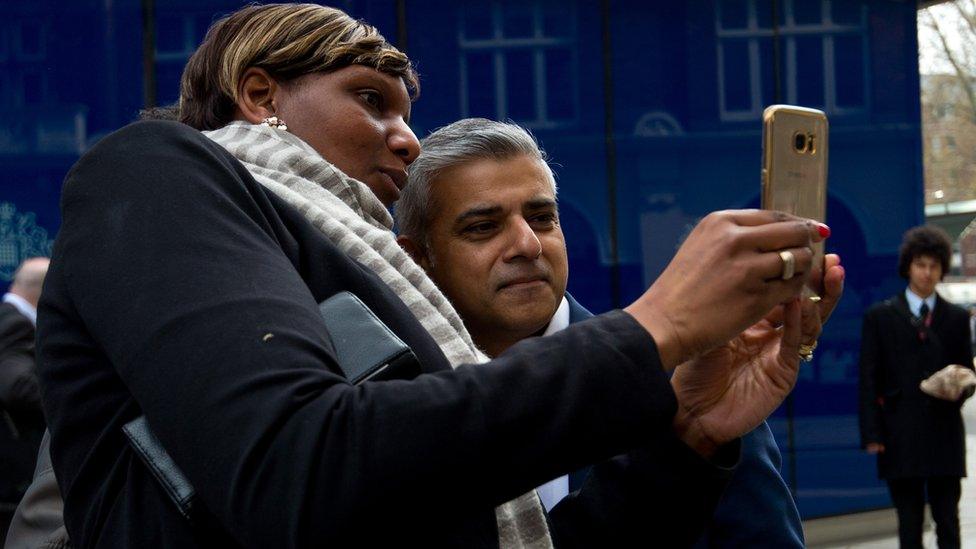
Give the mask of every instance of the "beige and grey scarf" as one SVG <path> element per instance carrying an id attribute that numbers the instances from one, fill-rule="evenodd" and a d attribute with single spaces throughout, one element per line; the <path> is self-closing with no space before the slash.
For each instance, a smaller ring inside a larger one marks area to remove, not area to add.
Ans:
<path id="1" fill-rule="evenodd" d="M 225 148 L 242 163 L 259 183 L 297 209 L 339 249 L 376 273 L 403 301 L 417 319 L 436 341 L 453 367 L 486 361 L 487 357 L 476 347 L 456 311 L 423 270 L 398 245 L 392 232 L 393 221 L 388 211 L 365 184 L 346 175 L 328 162 L 305 142 L 292 134 L 266 126 L 237 122 L 220 129 L 203 133 Z M 496 508 L 500 547 L 505 548 L 551 548 L 552 544 L 541 503 L 534 490 Z"/>

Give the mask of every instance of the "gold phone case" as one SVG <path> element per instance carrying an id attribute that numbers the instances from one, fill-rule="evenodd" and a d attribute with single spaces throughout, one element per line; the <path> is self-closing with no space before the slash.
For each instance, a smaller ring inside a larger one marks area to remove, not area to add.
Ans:
<path id="1" fill-rule="evenodd" d="M 808 108 L 786 105 L 771 105 L 764 110 L 763 121 L 762 209 L 782 211 L 822 222 L 826 219 L 828 136 L 828 122 L 824 112 Z M 805 295 L 822 294 L 824 243 L 814 244 L 814 267 L 810 279 L 811 288 Z"/>

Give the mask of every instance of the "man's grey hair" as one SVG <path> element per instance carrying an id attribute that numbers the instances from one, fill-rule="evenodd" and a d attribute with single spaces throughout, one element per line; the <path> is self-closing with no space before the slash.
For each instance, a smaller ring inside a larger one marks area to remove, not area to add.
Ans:
<path id="1" fill-rule="evenodd" d="M 470 118 L 458 121 L 438 129 L 421 141 L 421 154 L 408 168 L 408 182 L 396 206 L 395 213 L 399 234 L 409 236 L 417 243 L 426 246 L 428 229 L 433 201 L 430 190 L 431 184 L 443 171 L 471 161 L 486 159 L 505 160 L 524 155 L 541 161 L 555 196 L 557 188 L 554 175 L 548 163 L 548 157 L 530 132 L 514 123 L 493 121 L 482 118 Z"/>

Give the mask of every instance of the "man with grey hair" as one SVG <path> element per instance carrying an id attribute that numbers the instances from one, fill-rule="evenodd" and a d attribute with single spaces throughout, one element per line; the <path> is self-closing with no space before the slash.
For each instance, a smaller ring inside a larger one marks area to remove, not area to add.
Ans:
<path id="1" fill-rule="evenodd" d="M 409 180 L 396 209 L 400 243 L 425 270 L 457 308 L 476 343 L 491 356 L 496 356 L 521 340 L 536 335 L 547 335 L 592 316 L 567 293 L 568 265 L 564 237 L 559 224 L 555 179 L 544 152 L 529 133 L 517 125 L 481 119 L 465 119 L 435 131 L 422 142 L 422 152 L 409 169 Z M 724 547 L 743 546 L 803 547 L 803 540 L 798 513 L 789 490 L 778 471 L 781 457 L 766 423 L 743 438 L 742 459 L 700 545 Z M 537 489 L 547 510 L 559 513 L 558 503 L 574 498 L 586 475 L 586 470 L 553 480 Z"/>
<path id="2" fill-rule="evenodd" d="M 37 257 L 25 260 L 14 273 L 12 284 L 0 303 L 0 416 L 0 467 L 3 471 L 0 477 L 0 533 L 4 535 L 16 505 L 31 481 L 34 465 L 45 424 L 34 360 L 34 337 L 38 302 L 50 259 Z"/>

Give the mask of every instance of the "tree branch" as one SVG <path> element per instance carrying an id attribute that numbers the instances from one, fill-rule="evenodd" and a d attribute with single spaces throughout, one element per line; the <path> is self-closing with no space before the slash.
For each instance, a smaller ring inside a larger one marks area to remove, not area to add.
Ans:
<path id="1" fill-rule="evenodd" d="M 973 76 L 965 68 L 953 51 L 949 43 L 945 34 L 941 28 L 937 19 L 926 9 L 924 14 L 928 17 L 930 26 L 938 38 L 943 52 L 949 62 L 953 68 L 960 86 L 961 86 L 967 97 L 970 109 L 970 119 L 976 124 L 976 90 L 974 86 Z"/>

